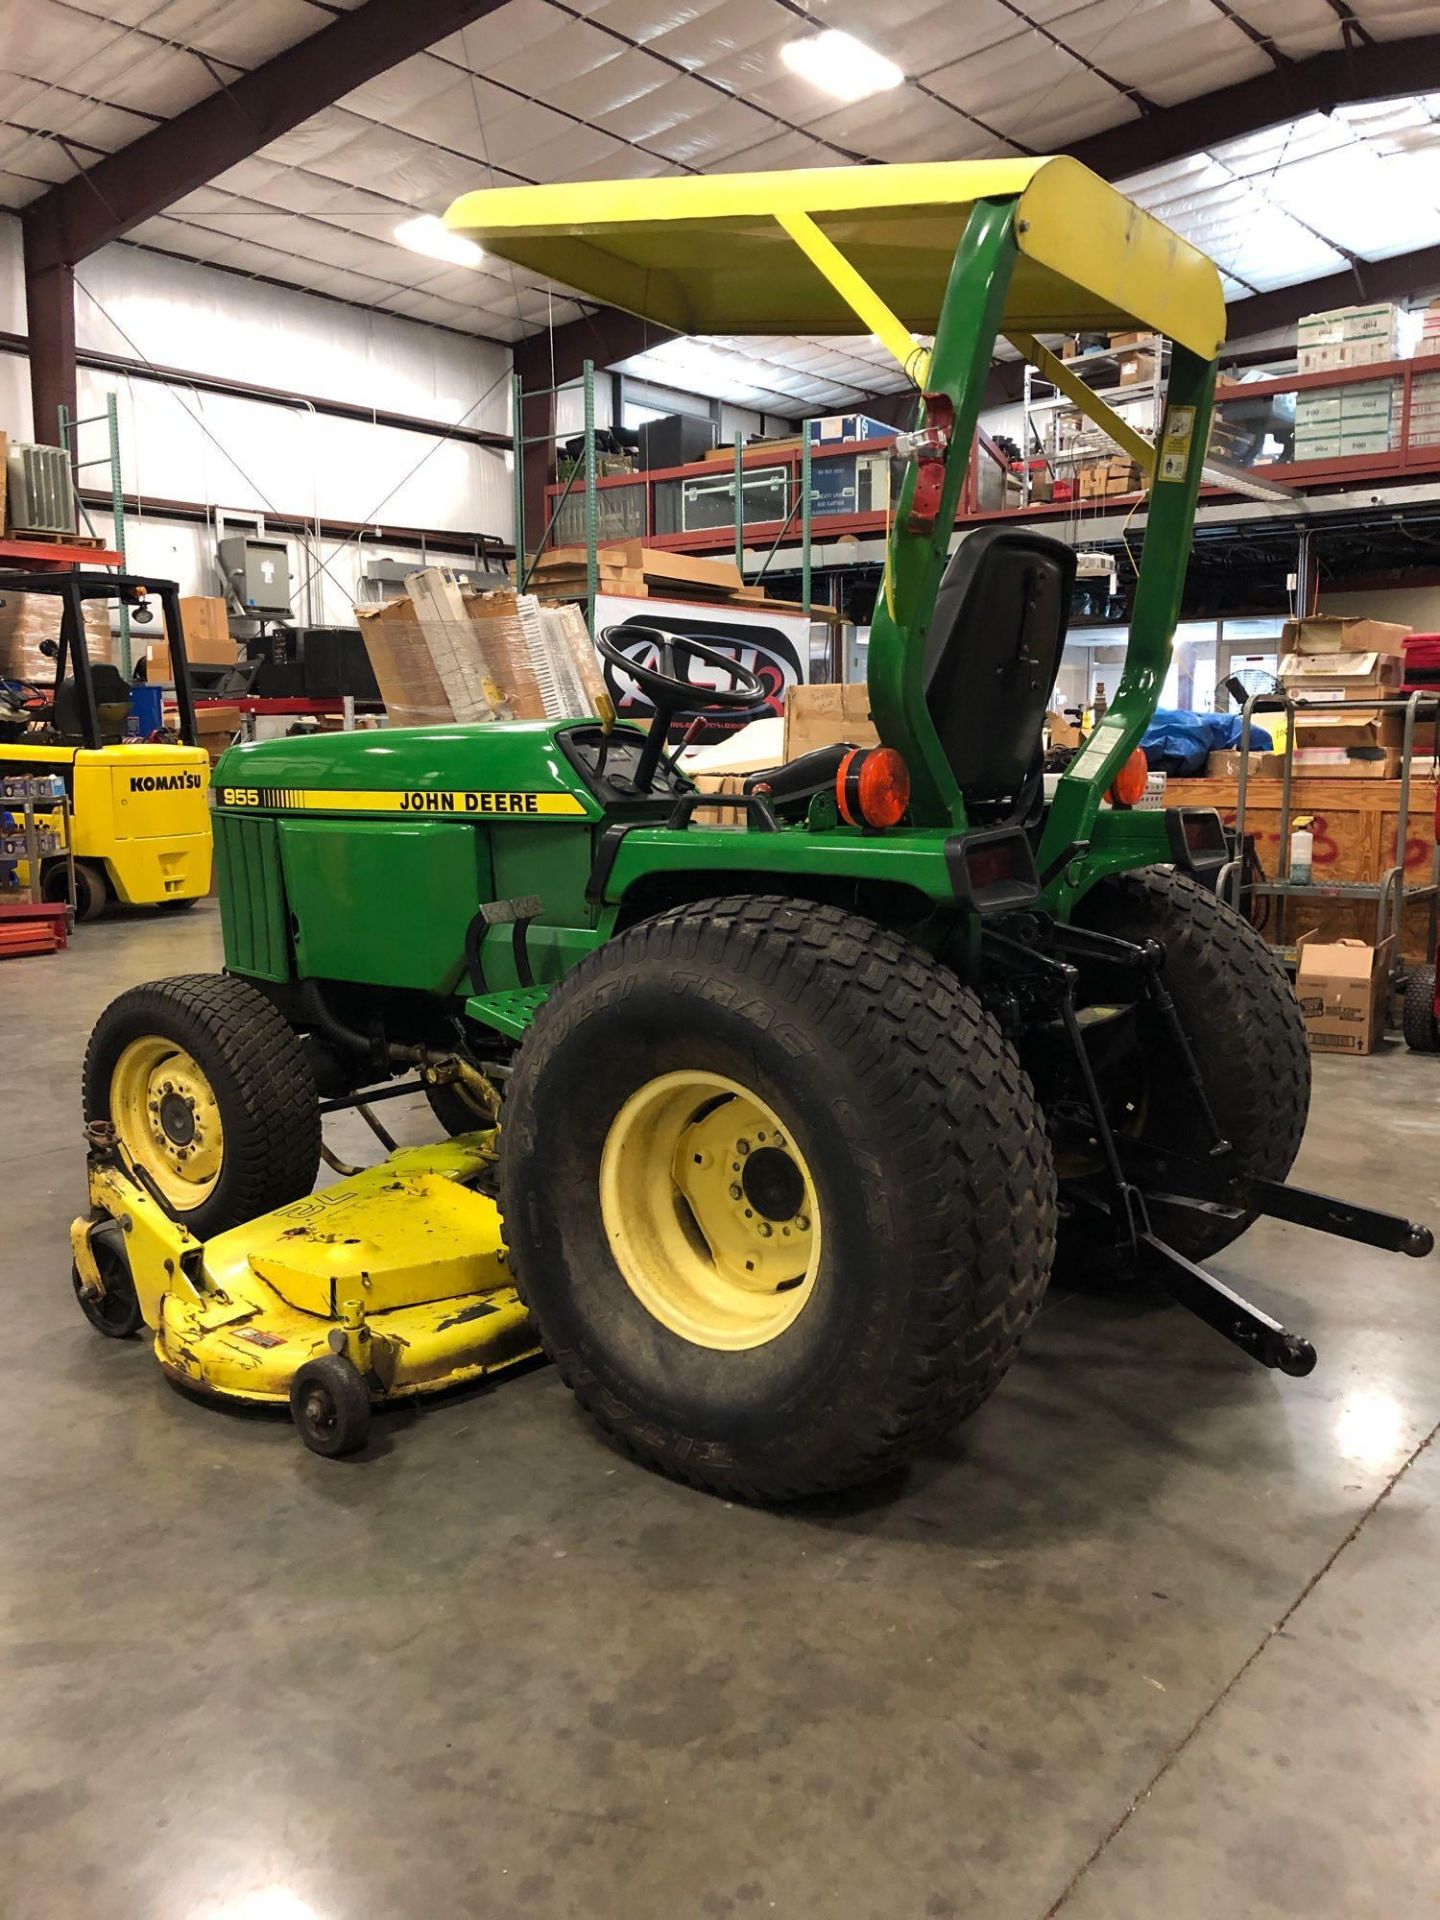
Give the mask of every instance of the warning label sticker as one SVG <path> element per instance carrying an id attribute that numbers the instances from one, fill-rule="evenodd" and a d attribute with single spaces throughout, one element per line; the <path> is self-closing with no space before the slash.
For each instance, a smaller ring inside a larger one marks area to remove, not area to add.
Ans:
<path id="1" fill-rule="evenodd" d="M 1156 469 L 1156 479 L 1162 481 L 1180 481 L 1185 478 L 1195 426 L 1196 410 L 1193 406 L 1174 406 L 1167 411 Z"/>

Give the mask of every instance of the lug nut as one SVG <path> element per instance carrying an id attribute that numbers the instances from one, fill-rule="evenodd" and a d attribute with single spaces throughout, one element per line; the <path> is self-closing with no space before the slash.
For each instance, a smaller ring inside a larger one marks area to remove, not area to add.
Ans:
<path id="1" fill-rule="evenodd" d="M 728 1189 L 730 1198 L 734 1201 L 739 1201 L 742 1196 L 742 1188 L 737 1184 L 732 1183 Z"/>
<path id="2" fill-rule="evenodd" d="M 736 1150 L 742 1155 L 748 1154 L 751 1149 L 749 1140 L 745 1138 L 740 1138 L 736 1144 Z"/>
<path id="3" fill-rule="evenodd" d="M 773 1233 L 773 1228 L 770 1222 L 763 1220 L 758 1223 L 758 1231 L 762 1237 L 770 1237 Z"/>
<path id="4" fill-rule="evenodd" d="M 809 1217 L 803 1214 L 797 1214 L 794 1223 L 796 1227 L 799 1231 L 808 1231 L 810 1224 Z"/>

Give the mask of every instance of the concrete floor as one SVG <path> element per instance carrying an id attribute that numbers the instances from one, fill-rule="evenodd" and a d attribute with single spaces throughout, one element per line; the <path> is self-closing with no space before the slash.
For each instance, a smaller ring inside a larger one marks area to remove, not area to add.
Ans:
<path id="1" fill-rule="evenodd" d="M 1235 1249 L 1225 1270 L 1320 1346 L 1321 1368 L 1303 1383 L 1261 1372 L 1180 1311 L 1054 1295 L 1001 1393 L 951 1444 L 887 1486 L 786 1513 L 753 1512 L 680 1489 L 616 1457 L 585 1423 L 548 1369 L 378 1425 L 370 1454 L 348 1465 L 309 1456 L 283 1419 L 217 1414 L 169 1389 L 141 1343 L 108 1344 L 86 1328 L 70 1296 L 66 1226 L 83 1198 L 77 1072 L 91 1020 L 126 983 L 219 964 L 218 918 L 209 904 L 181 921 L 128 918 L 85 928 L 66 955 L 3 966 L 4 1225 L 0 1264 L 12 1362 L 0 1413 L 0 1907 L 7 1920 L 449 1920 L 763 1920 L 767 1914 L 859 1920 L 1179 1920 L 1433 1916 L 1440 1908 L 1440 1654 L 1436 1573 L 1440 1534 L 1440 1262 L 1427 1267 L 1265 1223 Z M 1440 1222 L 1440 1063 L 1391 1047 L 1369 1062 L 1322 1061 L 1301 1177 Z M 334 1142 L 359 1153 L 364 1135 L 348 1115 Z"/>

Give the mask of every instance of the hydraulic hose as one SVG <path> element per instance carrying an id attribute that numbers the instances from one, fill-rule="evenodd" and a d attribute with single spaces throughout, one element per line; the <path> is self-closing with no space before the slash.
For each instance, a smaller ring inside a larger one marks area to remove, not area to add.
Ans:
<path id="1" fill-rule="evenodd" d="M 493 1117 L 498 1118 L 499 1094 L 489 1078 L 456 1053 L 437 1052 L 424 1046 L 390 1041 L 378 1034 L 372 1038 L 340 1020 L 327 1005 L 318 982 L 309 977 L 300 983 L 299 1003 L 306 1020 L 327 1041 L 346 1052 L 361 1055 L 376 1066 L 415 1066 L 424 1074 L 443 1067 L 456 1069 L 454 1075 L 488 1108 Z"/>

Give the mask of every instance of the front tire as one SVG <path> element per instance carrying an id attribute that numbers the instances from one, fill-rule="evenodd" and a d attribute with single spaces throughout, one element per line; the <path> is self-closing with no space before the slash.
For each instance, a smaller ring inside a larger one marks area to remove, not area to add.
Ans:
<path id="1" fill-rule="evenodd" d="M 640 1458 L 674 1477 L 725 1495 L 780 1501 L 879 1476 L 986 1398 L 1009 1367 L 1048 1282 L 1056 1225 L 1051 1151 L 1025 1073 L 995 1024 L 950 972 L 889 931 L 831 906 L 765 896 L 705 901 L 639 924 L 580 963 L 551 994 L 522 1045 L 508 1089 L 500 1149 L 502 1207 L 514 1273 L 552 1359 L 589 1413 Z"/>
<path id="2" fill-rule="evenodd" d="M 91 1326 L 100 1334 L 110 1339 L 129 1339 L 139 1332 L 143 1318 L 121 1230 L 116 1222 L 106 1221 L 96 1226 L 91 1232 L 91 1250 L 104 1284 L 104 1294 L 97 1296 L 88 1291 L 77 1266 L 72 1263 L 72 1283 L 80 1309 Z"/>
<path id="3" fill-rule="evenodd" d="M 269 1000 L 247 981 L 229 975 L 191 975 L 149 983 L 123 993 L 104 1010 L 92 1033 L 82 1074 L 85 1119 L 112 1123 L 128 1159 L 148 1174 L 178 1218 L 199 1239 L 239 1224 L 310 1193 L 318 1171 L 321 1133 L 318 1097 L 302 1043 Z"/>
<path id="4" fill-rule="evenodd" d="M 343 1355 L 328 1354 L 303 1363 L 292 1379 L 288 1396 L 293 1420 L 301 1439 L 310 1450 L 328 1459 L 360 1451 L 368 1437 L 371 1421 L 371 1405 L 368 1387 L 354 1364 Z"/>
<path id="5" fill-rule="evenodd" d="M 1285 1180 L 1301 1144 L 1309 1109 L 1312 1067 L 1299 1005 L 1281 961 L 1247 920 L 1183 874 L 1167 868 L 1148 868 L 1101 881 L 1082 901 L 1074 917 L 1078 924 L 1137 943 L 1157 939 L 1166 949 L 1163 978 L 1180 1014 L 1219 1126 L 1244 1170 L 1276 1182 Z M 1212 1143 L 1169 1036 L 1147 1004 L 1136 1007 L 1140 1084 L 1135 1130 L 1147 1141 L 1204 1161 Z M 1191 1259 L 1203 1260 L 1232 1242 L 1252 1223 L 1254 1215 L 1231 1221 L 1157 1206 L 1153 1209 L 1158 1230 Z M 1067 1270 L 1113 1261 L 1113 1249 L 1096 1247 L 1083 1216 L 1062 1228 L 1061 1247 Z"/>
<path id="6" fill-rule="evenodd" d="M 1434 965 L 1421 965 L 1412 969 L 1408 977 L 1402 1005 L 1402 1031 L 1407 1047 L 1414 1051 L 1429 1052 L 1440 1050 L 1440 1034 L 1434 1014 L 1436 971 Z"/>

